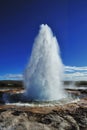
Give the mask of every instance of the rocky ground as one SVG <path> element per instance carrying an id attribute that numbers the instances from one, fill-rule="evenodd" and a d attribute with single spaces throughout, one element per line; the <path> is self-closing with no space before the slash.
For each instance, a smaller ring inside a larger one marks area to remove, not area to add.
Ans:
<path id="1" fill-rule="evenodd" d="M 5 85 L 2 81 L 1 84 L 2 86 L 2 83 L 4 87 L 0 89 L 0 130 L 87 130 L 87 89 L 83 90 L 78 88 L 77 90 L 68 88 L 65 90 L 69 93 L 68 94 L 74 97 L 78 97 L 81 99 L 77 100 L 76 100 L 70 103 L 68 103 L 61 105 L 56 104 L 44 106 L 39 105 L 29 106 L 23 106 L 12 104 L 5 104 L 5 99 L 3 99 L 4 95 L 10 95 L 10 97 L 11 99 L 16 101 L 20 99 L 19 97 L 20 97 L 19 95 L 24 92 L 24 88 L 20 86 L 21 85 L 19 81 L 19 88 L 18 86 L 17 88 L 17 83 L 15 88 L 15 81 L 14 83 L 14 87 L 6 87 L 6 84 Z M 11 85 L 10 82 L 9 85 Z M 6 83 L 8 82 L 4 82 Z"/>
<path id="2" fill-rule="evenodd" d="M 67 104 L 63 105 L 46 106 L 42 107 L 37 106 L 31 107 L 24 106 L 6 105 L 1 105 L 0 108 L 0 130 L 87 130 L 87 99 L 81 99 L 80 101 Z"/>

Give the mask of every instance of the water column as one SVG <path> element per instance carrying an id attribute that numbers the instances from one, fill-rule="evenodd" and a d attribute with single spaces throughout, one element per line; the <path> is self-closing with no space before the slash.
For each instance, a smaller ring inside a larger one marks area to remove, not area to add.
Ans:
<path id="1" fill-rule="evenodd" d="M 63 98 L 64 98 L 64 92 L 62 83 L 64 67 L 60 56 L 60 52 L 59 45 L 56 38 L 53 34 L 51 28 L 47 25 L 42 24 L 40 27 L 39 33 L 35 39 L 32 50 L 31 56 L 27 65 L 26 70 L 25 68 L 24 79 L 24 84 L 26 88 L 26 94 L 27 98 L 31 99 L 32 100 L 44 100 L 42 101 L 49 100 L 57 100 Z"/>

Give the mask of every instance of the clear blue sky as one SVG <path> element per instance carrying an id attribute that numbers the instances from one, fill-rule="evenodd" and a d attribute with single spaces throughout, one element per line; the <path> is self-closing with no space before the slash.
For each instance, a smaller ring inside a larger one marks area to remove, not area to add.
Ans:
<path id="1" fill-rule="evenodd" d="M 59 42 L 60 47 L 61 51 L 61 56 L 64 64 L 68 66 L 87 66 L 87 0 L 0 0 L 0 75 L 2 75 L 10 73 L 14 73 L 14 74 L 23 72 L 26 65 L 30 56 L 33 43 L 34 39 L 38 32 L 40 24 L 47 24 L 51 27 Z"/>

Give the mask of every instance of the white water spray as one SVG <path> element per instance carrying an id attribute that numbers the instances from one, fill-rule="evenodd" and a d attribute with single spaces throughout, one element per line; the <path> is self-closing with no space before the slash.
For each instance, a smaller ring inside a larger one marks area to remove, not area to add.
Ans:
<path id="1" fill-rule="evenodd" d="M 32 53 L 30 59 L 30 60 L 25 71 L 24 78 L 24 82 L 26 89 L 26 94 L 29 99 L 34 100 L 57 100 L 65 97 L 62 85 L 63 72 L 64 68 L 60 57 L 60 52 L 58 43 L 56 37 L 54 36 L 53 35 L 51 28 L 47 25 L 43 25 L 43 23 L 40 27 L 40 29 L 39 33 L 34 42 Z"/>

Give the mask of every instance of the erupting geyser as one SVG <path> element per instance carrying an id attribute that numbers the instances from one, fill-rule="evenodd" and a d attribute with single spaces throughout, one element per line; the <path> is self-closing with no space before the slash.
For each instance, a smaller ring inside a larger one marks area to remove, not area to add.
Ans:
<path id="1" fill-rule="evenodd" d="M 63 72 L 64 68 L 60 57 L 60 52 L 57 40 L 55 36 L 54 37 L 51 28 L 47 25 L 42 24 L 40 27 L 40 29 L 39 33 L 34 42 L 34 43 L 30 60 L 25 71 L 24 78 L 24 82 L 26 89 L 26 93 L 27 97 L 31 100 L 44 100 L 42 101 L 49 100 L 57 100 L 65 97 L 62 85 Z"/>

